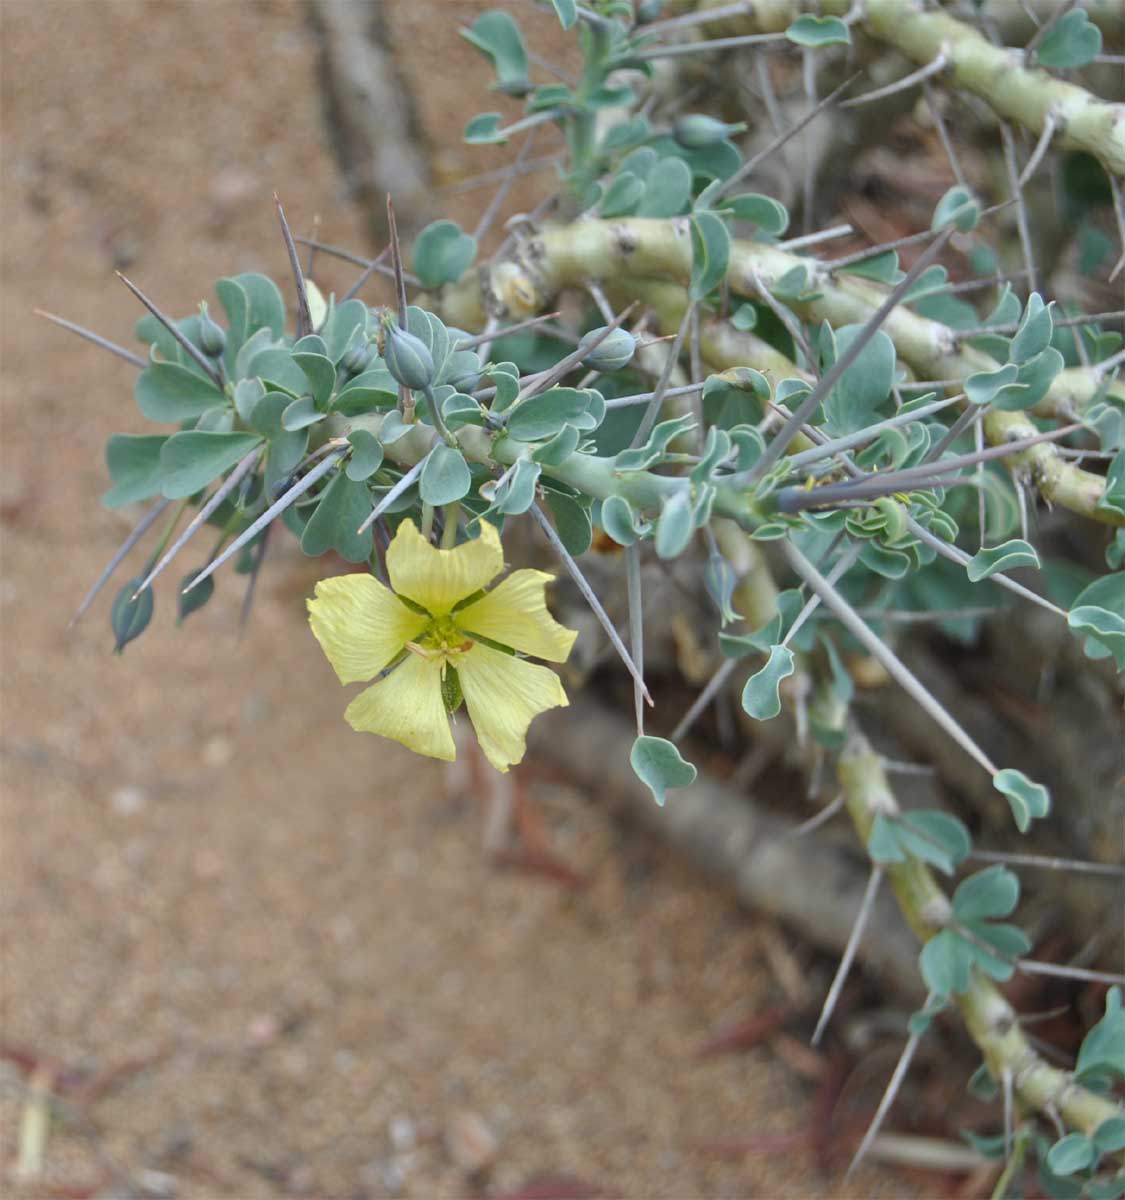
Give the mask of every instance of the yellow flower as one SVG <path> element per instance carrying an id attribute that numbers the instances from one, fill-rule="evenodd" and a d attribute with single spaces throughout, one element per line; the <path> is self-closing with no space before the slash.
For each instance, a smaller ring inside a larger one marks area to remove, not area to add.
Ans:
<path id="1" fill-rule="evenodd" d="M 401 524 L 385 555 L 392 591 L 367 574 L 351 574 L 320 581 L 308 606 L 312 629 L 342 684 L 368 680 L 392 668 L 348 705 L 345 716 L 354 729 L 391 738 L 419 753 L 452 762 L 456 753 L 447 715 L 464 700 L 485 757 L 502 773 L 525 755 L 527 728 L 536 714 L 568 702 L 558 676 L 548 668 L 527 662 L 510 651 L 555 662 L 565 662 L 577 634 L 557 624 L 546 609 L 545 586 L 554 576 L 530 569 L 516 570 L 492 590 L 484 590 L 505 567 L 497 529 L 482 520 L 480 537 L 450 550 L 435 548 L 408 519 Z"/>

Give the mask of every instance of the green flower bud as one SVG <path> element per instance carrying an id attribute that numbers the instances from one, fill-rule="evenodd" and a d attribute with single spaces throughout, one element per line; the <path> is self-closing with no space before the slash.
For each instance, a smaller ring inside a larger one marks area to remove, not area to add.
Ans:
<path id="1" fill-rule="evenodd" d="M 433 385 L 435 369 L 431 352 L 421 339 L 400 327 L 390 318 L 384 322 L 385 337 L 384 358 L 387 369 L 393 378 L 403 386 L 416 390 L 424 390 Z"/>
<path id="2" fill-rule="evenodd" d="M 744 131 L 746 127 L 745 123 L 728 124 L 703 114 L 691 114 L 678 119 L 673 128 L 673 136 L 680 145 L 686 148 L 701 148 L 717 144 L 732 134 Z"/>
<path id="3" fill-rule="evenodd" d="M 636 7 L 636 24 L 641 25 L 655 21 L 660 17 L 664 4 L 664 0 L 640 0 Z"/>
<path id="4" fill-rule="evenodd" d="M 622 328 L 616 328 L 582 358 L 582 364 L 588 368 L 602 372 L 609 372 L 621 369 L 631 361 L 636 347 L 636 340 L 630 332 Z M 604 332 L 604 326 L 586 333 L 581 340 L 579 348 L 583 348 L 592 342 Z"/>
<path id="5" fill-rule="evenodd" d="M 224 330 L 209 316 L 207 302 L 200 302 L 200 311 L 199 344 L 204 354 L 211 358 L 219 358 L 224 352 L 226 341 L 226 335 Z"/>
<path id="6" fill-rule="evenodd" d="M 349 376 L 354 376 L 363 373 L 369 366 L 374 356 L 373 347 L 368 343 L 364 342 L 351 347 L 340 361 L 340 369 Z"/>

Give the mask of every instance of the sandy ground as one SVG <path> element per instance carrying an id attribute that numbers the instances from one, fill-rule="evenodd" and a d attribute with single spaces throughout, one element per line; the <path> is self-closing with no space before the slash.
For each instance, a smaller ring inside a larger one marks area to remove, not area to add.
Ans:
<path id="1" fill-rule="evenodd" d="M 540 1194 L 651 1197 L 910 1194 L 918 1185 L 870 1171 L 846 1190 L 799 1152 L 723 1160 L 701 1144 L 800 1129 L 808 1119 L 809 1087 L 767 1050 L 698 1061 L 695 1051 L 717 1024 L 777 1003 L 783 994 L 763 958 L 760 923 L 649 844 L 615 828 L 592 798 L 557 782 L 535 787 L 558 852 L 592 881 L 582 892 L 491 867 L 481 852 L 479 806 L 449 795 L 436 767 L 348 730 L 340 716 L 346 701 L 301 617 L 315 571 L 280 539 L 247 634 L 236 635 L 242 581 L 225 573 L 212 604 L 176 631 L 171 586 L 159 588 L 154 630 L 113 658 L 104 597 L 73 632 L 65 627 L 79 599 L 136 517 L 100 508 L 106 435 L 143 429 L 130 397 L 134 369 L 30 315 L 41 306 L 130 345 L 137 306 L 112 275 L 120 267 L 172 311 L 186 313 L 221 274 L 285 270 L 270 197 L 279 188 L 297 228 L 319 213 L 329 240 L 363 247 L 365 223 L 340 190 L 315 101 L 314 44 L 299 6 L 235 0 L 3 0 L 3 471 L 0 477 L 3 571 L 3 1042 L 7 1052 L 54 1063 L 60 1101 L 40 1184 L 16 1186 L 12 1173 L 25 1081 L 10 1061 L 0 1069 L 0 1193 L 121 1196 L 128 1174 L 190 1197 L 512 1194 L 542 1175 Z M 458 50 L 457 115 L 426 110 L 436 144 L 463 124 L 468 91 L 481 95 L 486 76 L 469 49 Z M 464 1164 L 497 1141 L 490 1174 L 473 1180 Z M 97 1097 L 81 1092 L 70 1072 L 90 1072 Z"/>

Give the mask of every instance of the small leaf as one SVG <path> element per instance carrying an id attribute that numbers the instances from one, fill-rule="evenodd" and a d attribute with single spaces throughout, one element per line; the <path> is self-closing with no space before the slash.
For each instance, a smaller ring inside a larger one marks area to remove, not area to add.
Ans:
<path id="1" fill-rule="evenodd" d="M 1099 1125 L 1093 1136 L 1093 1142 L 1096 1149 L 1100 1154 L 1108 1154 L 1117 1152 L 1125 1149 L 1125 1116 L 1115 1116 L 1108 1118 Z"/>
<path id="2" fill-rule="evenodd" d="M 1125 518 L 1125 449 L 1123 449 L 1112 459 L 1106 475 L 1103 494 L 1098 502 L 1098 508 L 1116 513 Z"/>
<path id="3" fill-rule="evenodd" d="M 1125 1010 L 1122 1006 L 1122 995 L 1120 987 L 1111 987 L 1106 995 L 1105 1014 L 1086 1035 L 1080 1048 L 1074 1072 L 1080 1075 L 1109 1073 L 1125 1079 Z"/>
<path id="4" fill-rule="evenodd" d="M 541 467 L 530 458 L 521 458 L 516 462 L 503 486 L 496 489 L 493 504 L 497 512 L 503 515 L 519 515 L 528 511 L 535 500 L 536 486 L 540 476 Z"/>
<path id="5" fill-rule="evenodd" d="M 419 491 L 423 501 L 436 507 L 460 500 L 467 494 L 471 486 L 471 474 L 461 451 L 440 441 L 430 453 L 423 468 L 419 484 Z"/>
<path id="6" fill-rule="evenodd" d="M 115 653 L 121 654 L 127 644 L 142 634 L 150 623 L 154 609 L 154 596 L 151 586 L 147 587 L 133 600 L 137 588 L 144 580 L 145 576 L 141 575 L 125 583 L 118 592 L 111 608 L 110 621 L 115 638 Z"/>
<path id="7" fill-rule="evenodd" d="M 578 16 L 577 0 L 551 0 L 552 5 L 563 29 L 568 31 L 574 24 Z"/>
<path id="8" fill-rule="evenodd" d="M 577 557 L 589 550 L 592 540 L 592 526 L 588 509 L 570 496 L 548 489 L 545 495 L 546 502 L 554 518 L 557 534 L 570 555 Z"/>
<path id="9" fill-rule="evenodd" d="M 873 862 L 881 864 L 906 862 L 907 855 L 900 841 L 898 823 L 882 813 L 876 813 L 868 836 L 867 851 Z"/>
<path id="10" fill-rule="evenodd" d="M 357 529 L 372 511 L 372 504 L 366 484 L 349 479 L 344 471 L 337 471 L 328 487 L 322 492 L 318 503 L 308 520 L 301 536 L 301 551 L 311 557 L 318 557 L 333 549 L 349 562 L 360 563 L 367 560 L 373 549 L 373 535 L 370 527 L 358 534 Z"/>
<path id="11" fill-rule="evenodd" d="M 980 216 L 980 205 L 970 189 L 956 185 L 946 192 L 935 208 L 931 225 L 933 231 L 940 230 L 952 222 L 961 233 L 969 233 L 976 225 Z"/>
<path id="12" fill-rule="evenodd" d="M 212 407 L 223 403 L 224 397 L 211 381 L 194 371 L 174 363 L 156 363 L 146 369 L 138 376 L 135 386 L 135 399 L 142 414 L 150 420 L 157 422 L 179 422 L 197 417 Z"/>
<path id="13" fill-rule="evenodd" d="M 920 954 L 919 963 L 925 984 L 930 991 L 941 996 L 964 993 L 969 987 L 972 959 L 967 943 L 952 930 L 944 928 L 927 941 Z"/>
<path id="14" fill-rule="evenodd" d="M 1050 795 L 1047 788 L 1031 780 L 1024 773 L 1012 768 L 997 771 L 993 778 L 993 787 L 1008 798 L 1016 825 L 1021 833 L 1026 833 L 1030 827 L 1032 820 L 1046 817 L 1050 809 Z"/>
<path id="15" fill-rule="evenodd" d="M 771 647 L 767 662 L 761 669 L 747 680 L 742 695 L 742 705 L 747 714 L 759 721 L 770 720 L 781 712 L 780 687 L 781 681 L 795 672 L 795 661 L 792 652 L 786 647 L 779 644 Z"/>
<path id="16" fill-rule="evenodd" d="M 528 74 L 528 58 L 519 29 L 512 17 L 501 10 L 492 10 L 482 14 L 468 30 L 460 30 L 461 35 L 490 59 L 497 75 L 497 89 L 509 95 L 521 97 L 531 89 Z"/>
<path id="17" fill-rule="evenodd" d="M 622 547 L 633 545 L 637 537 L 634 512 L 629 502 L 619 495 L 609 495 L 602 503 L 600 513 L 602 527 L 607 535 Z"/>
<path id="18" fill-rule="evenodd" d="M 617 174 L 603 196 L 600 206 L 600 215 L 605 218 L 617 217 L 632 213 L 641 200 L 645 190 L 644 182 L 631 173 L 622 171 Z"/>
<path id="19" fill-rule="evenodd" d="M 1102 50 L 1102 37 L 1100 29 L 1090 21 L 1084 9 L 1078 7 L 1065 14 L 1041 42 L 1036 52 L 1036 61 L 1040 66 L 1057 69 L 1069 69 L 1087 66 Z"/>
<path id="20" fill-rule="evenodd" d="M 1010 363 L 993 371 L 979 372 L 969 375 L 965 382 L 965 393 L 970 402 L 978 405 L 990 403 L 1001 389 L 1016 382 L 1019 367 L 1015 364 Z"/>
<path id="21" fill-rule="evenodd" d="M 967 877 L 958 885 L 953 898 L 953 910 L 957 918 L 964 922 L 972 922 L 994 918 L 1001 918 L 1010 915 L 1018 904 L 1020 890 L 1018 877 L 1004 865 L 994 865 Z"/>
<path id="22" fill-rule="evenodd" d="M 167 436 L 141 436 L 114 434 L 108 440 L 105 450 L 106 465 L 114 485 L 102 498 L 106 507 L 115 508 L 156 495 L 160 490 L 162 480 L 161 451 Z"/>
<path id="23" fill-rule="evenodd" d="M 689 294 L 692 300 L 700 300 L 716 288 L 725 277 L 729 263 L 731 244 L 730 235 L 722 219 L 712 211 L 695 212 L 690 219 L 692 254 L 691 280 Z"/>
<path id="24" fill-rule="evenodd" d="M 317 409 L 313 396 L 306 394 L 290 402 L 285 408 L 281 417 L 281 425 L 283 430 L 291 432 L 306 428 L 324 419 L 325 414 Z"/>
<path id="25" fill-rule="evenodd" d="M 507 140 L 499 133 L 502 117 L 501 113 L 491 112 L 477 115 L 468 122 L 463 133 L 463 139 L 466 143 L 475 145 L 501 143 Z"/>
<path id="26" fill-rule="evenodd" d="M 578 429 L 571 425 L 566 425 L 555 436 L 532 451 L 532 459 L 543 466 L 559 466 L 573 454 L 581 437 Z"/>
<path id="27" fill-rule="evenodd" d="M 788 227 L 789 215 L 784 205 L 771 197 L 755 193 L 750 193 L 725 199 L 721 204 L 724 209 L 731 209 L 735 218 L 753 223 L 760 232 L 770 237 L 780 237 Z"/>
<path id="28" fill-rule="evenodd" d="M 1018 329 L 1010 344 L 1009 353 L 1011 362 L 1022 364 L 1042 353 L 1050 343 L 1053 330 L 1052 306 L 1044 302 L 1039 294 L 1033 292 L 1029 297 L 1026 308 Z"/>
<path id="29" fill-rule="evenodd" d="M 987 578 L 998 572 L 1029 566 L 1038 569 L 1041 565 L 1039 555 L 1029 543 L 1020 539 L 1012 539 L 998 546 L 980 549 L 965 565 L 967 577 L 974 583 Z"/>
<path id="30" fill-rule="evenodd" d="M 589 409 L 590 397 L 587 390 L 565 387 L 556 387 L 524 400 L 509 410 L 507 428 L 510 436 L 520 441 L 533 442 L 554 437 L 565 425 L 577 423 Z"/>
<path id="31" fill-rule="evenodd" d="M 1070 1133 L 1052 1145 L 1047 1155 L 1047 1165 L 1054 1174 L 1061 1176 L 1069 1176 L 1089 1167 L 1095 1159 L 1095 1149 L 1091 1140 L 1079 1133 Z"/>
<path id="32" fill-rule="evenodd" d="M 816 48 L 832 45 L 850 45 L 851 41 L 849 27 L 837 17 L 819 17 L 809 14 L 803 14 L 794 21 L 785 32 L 785 36 L 796 45 L 808 48 Z"/>
<path id="33" fill-rule="evenodd" d="M 695 767 L 684 760 L 676 746 L 666 739 L 654 736 L 640 736 L 634 742 L 630 756 L 630 762 L 633 770 L 640 780 L 650 789 L 657 804 L 663 807 L 667 790 L 689 787 L 694 781 L 698 772 Z"/>
<path id="34" fill-rule="evenodd" d="M 686 549 L 694 530 L 690 493 L 686 487 L 677 491 L 663 501 L 661 513 L 657 521 L 654 536 L 654 547 L 659 558 L 667 560 L 677 557 Z"/>
<path id="35" fill-rule="evenodd" d="M 424 288 L 435 289 L 458 280 L 473 262 L 477 251 L 476 241 L 471 235 L 464 233 L 456 223 L 450 220 L 438 220 L 425 227 L 419 234 L 414 244 L 413 257 L 413 268 Z"/>
<path id="36" fill-rule="evenodd" d="M 193 495 L 231 467 L 262 442 L 262 437 L 254 433 L 233 433 L 186 431 L 169 437 L 161 450 L 162 491 L 165 496 L 173 500 Z"/>
<path id="37" fill-rule="evenodd" d="M 352 447 L 352 451 L 347 460 L 345 470 L 347 477 L 354 482 L 361 482 L 370 478 L 381 465 L 384 457 L 383 446 L 375 436 L 367 430 L 357 429 L 348 434 L 348 440 Z"/>
<path id="38" fill-rule="evenodd" d="M 643 195 L 637 207 L 637 215 L 644 217 L 670 217 L 682 214 L 690 204 L 692 188 L 692 173 L 686 162 L 677 157 L 667 157 L 659 160 L 645 178 Z"/>

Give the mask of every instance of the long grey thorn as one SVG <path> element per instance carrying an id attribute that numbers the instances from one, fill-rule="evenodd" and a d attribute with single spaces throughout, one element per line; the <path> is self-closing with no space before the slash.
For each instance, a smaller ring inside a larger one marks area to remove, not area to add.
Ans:
<path id="1" fill-rule="evenodd" d="M 1041 868 L 1053 871 L 1061 870 L 1100 875 L 1125 881 L 1125 865 L 1078 860 L 1027 853 L 992 851 L 973 849 L 968 853 L 967 858 L 983 861 Z"/>
<path id="2" fill-rule="evenodd" d="M 278 195 L 275 191 L 274 198 L 281 229 L 292 271 L 297 298 L 297 339 L 313 332 L 313 325 L 305 280 L 293 236 L 286 218 Z"/>
<path id="3" fill-rule="evenodd" d="M 651 391 L 609 399 L 605 402 L 607 410 L 649 403 L 655 393 Z M 667 389 L 664 394 L 665 399 L 688 395 L 692 393 L 703 391 L 704 381 L 699 382 Z"/>
<path id="4" fill-rule="evenodd" d="M 199 510 L 193 519 L 136 590 L 132 599 L 136 599 L 164 570 L 225 499 L 239 484 L 263 454 L 262 448 L 256 446 L 235 467 Z"/>
<path id="5" fill-rule="evenodd" d="M 653 701 L 643 680 L 643 676 L 623 642 L 612 621 L 574 558 L 566 548 L 537 503 L 533 504 L 529 511 L 569 573 L 603 629 L 648 704 L 653 706 Z"/>
<path id="6" fill-rule="evenodd" d="M 372 511 L 356 530 L 357 534 L 361 534 L 375 522 L 398 497 L 402 495 L 420 476 L 431 453 L 433 448 L 409 469 L 388 491 L 375 506 Z"/>
<path id="7" fill-rule="evenodd" d="M 630 649 L 639 672 L 643 675 L 644 664 L 642 583 L 640 569 L 640 545 L 636 542 L 625 549 L 630 640 Z M 637 736 L 641 738 L 644 734 L 644 681 L 634 679 L 634 702 Z"/>
<path id="8" fill-rule="evenodd" d="M 792 126 L 783 131 L 760 151 L 748 159 L 720 188 L 716 194 L 716 200 L 728 194 L 753 172 L 759 164 L 799 133 L 813 120 L 831 106 L 861 76 L 862 72 L 856 72 L 820 101 Z"/>
<path id="9" fill-rule="evenodd" d="M 696 302 L 691 302 L 685 308 L 684 314 L 669 353 L 662 367 L 654 392 L 630 445 L 636 447 L 644 443 L 648 437 L 655 423 L 673 372 L 678 361 L 685 338 L 692 322 L 693 315 L 696 310 Z"/>
<path id="10" fill-rule="evenodd" d="M 950 60 L 948 51 L 943 49 L 930 63 L 894 82 L 840 103 L 841 109 L 859 106 L 891 95 L 923 82 L 945 70 Z"/>
<path id="11" fill-rule="evenodd" d="M 115 274 L 134 295 L 166 329 L 220 390 L 223 390 L 223 379 L 213 362 L 206 357 L 182 332 L 171 319 L 158 308 L 141 290 L 119 271 Z"/>
<path id="12" fill-rule="evenodd" d="M 748 483 L 752 484 L 762 478 L 778 460 L 809 418 L 856 359 L 895 307 L 920 275 L 943 251 L 953 232 L 952 225 L 941 233 L 888 295 L 841 356 L 796 409 L 786 423 L 769 444 L 761 457 L 751 470 Z"/>
<path id="13" fill-rule="evenodd" d="M 317 482 L 345 456 L 346 451 L 341 450 L 327 457 L 295 483 L 272 504 L 215 559 L 204 568 L 183 591 L 183 595 L 191 591 L 228 560 Z"/>
<path id="14" fill-rule="evenodd" d="M 257 584 L 268 548 L 273 525 L 266 527 L 255 553 L 240 611 L 239 620 L 239 638 L 247 626 L 255 595 Z"/>
<path id="15" fill-rule="evenodd" d="M 946 431 L 935 445 L 926 454 L 920 462 L 927 464 L 938 461 L 950 446 L 967 430 L 981 419 L 985 410 L 985 405 L 970 405 L 962 411 L 954 422 Z"/>
<path id="16" fill-rule="evenodd" d="M 995 776 L 997 769 L 949 712 L 870 628 L 836 589 L 788 539 L 782 542 L 782 550 L 795 571 L 821 599 L 839 621 L 927 713 L 959 746 L 991 776 Z"/>
<path id="17" fill-rule="evenodd" d="M 1117 276 L 1125 267 L 1125 187 L 1113 174 L 1108 175 L 1113 203 L 1113 208 L 1119 236 L 1123 249 L 1123 253 L 1110 273 L 1109 281 L 1113 282 Z"/>
<path id="18" fill-rule="evenodd" d="M 845 1174 L 845 1179 L 849 1179 L 869 1151 L 904 1080 L 911 1064 L 924 1030 L 919 1030 L 910 1034 L 890 1080 L 871 1123 L 862 1140 Z M 935 997 L 931 994 L 926 1003 L 926 1008 L 932 1003 Z"/>
<path id="19" fill-rule="evenodd" d="M 874 906 L 883 877 L 883 869 L 877 864 L 873 864 L 859 909 L 835 975 L 824 1002 L 811 1042 L 812 1046 L 818 1046 L 837 1003 L 858 949 L 860 941 Z M 842 807 L 843 799 L 841 795 L 839 802 Z"/>
<path id="20" fill-rule="evenodd" d="M 536 137 L 537 129 L 532 127 L 525 139 L 512 165 L 504 176 L 477 223 L 472 236 L 478 244 L 488 232 L 520 173 L 520 169 L 527 159 Z"/>
<path id="21" fill-rule="evenodd" d="M 121 544 L 86 595 L 68 624 L 68 628 L 73 627 L 83 616 L 119 565 L 144 535 L 159 518 L 171 502 L 168 498 L 161 498 L 149 509 Z"/>
<path id="22" fill-rule="evenodd" d="M 956 182 L 963 188 L 967 188 L 968 184 L 949 134 L 931 82 L 927 78 L 923 83 L 923 94 L 934 125 L 937 130 Z"/>
<path id="23" fill-rule="evenodd" d="M 494 329 L 490 332 L 463 338 L 456 343 L 455 348 L 459 350 L 473 349 L 489 341 L 541 325 L 555 319 L 561 315 L 561 310 L 556 310 L 552 312 L 530 317 L 510 325 Z"/>
<path id="24" fill-rule="evenodd" d="M 869 247 L 835 259 L 823 260 L 819 265 L 834 272 L 851 265 L 865 261 L 891 251 L 926 242 L 938 235 L 942 230 L 927 229 L 913 234 L 903 236 L 884 243 Z M 978 222 L 994 215 L 1013 205 L 1016 201 L 1008 199 L 981 211 L 978 217 Z M 987 282 L 994 285 L 997 280 L 997 276 L 991 276 Z"/>
<path id="25" fill-rule="evenodd" d="M 318 251 L 360 267 L 367 268 L 374 264 L 379 273 L 393 278 L 393 271 L 383 263 L 383 258 L 388 252 L 387 248 L 374 259 L 369 259 L 361 255 L 334 244 L 298 236 L 294 239 L 300 244 L 315 247 Z M 418 278 L 409 272 L 404 272 L 405 280 L 412 286 L 421 286 Z"/>
<path id="26" fill-rule="evenodd" d="M 751 268 L 750 274 L 763 300 L 786 329 L 805 355 L 807 368 L 811 372 L 815 372 L 816 357 L 800 324 L 794 316 L 774 297 L 756 269 Z"/>
<path id="27" fill-rule="evenodd" d="M 785 41 L 786 33 L 778 33 L 739 35 L 691 43 L 679 43 L 643 49 L 631 57 L 643 61 L 686 56 L 767 43 Z"/>
<path id="28" fill-rule="evenodd" d="M 1028 272 L 1028 285 L 1031 291 L 1038 291 L 1037 272 L 1034 255 L 1034 248 L 1027 208 L 1024 200 L 1021 180 L 1016 161 L 1015 140 L 1008 122 L 1000 121 L 999 125 L 1003 147 L 1005 166 L 1013 198 L 1016 203 L 1017 225 L 1023 258 Z"/>
<path id="29" fill-rule="evenodd" d="M 956 546 L 943 540 L 928 530 L 911 516 L 907 514 L 907 527 L 914 536 L 941 555 L 963 567 L 971 560 L 971 556 Z M 997 572 L 988 577 L 990 581 L 1066 620 L 1067 613 L 1047 599 L 1021 584 L 1002 572 Z"/>
<path id="30" fill-rule="evenodd" d="M 397 222 L 392 199 L 388 193 L 386 200 L 386 207 L 389 230 L 389 241 L 395 284 L 399 327 L 407 329 L 407 306 L 405 274 L 402 261 L 401 246 L 397 228 Z"/>
<path id="31" fill-rule="evenodd" d="M 867 442 L 886 430 L 913 423 L 960 402 L 965 397 L 961 395 L 931 402 L 911 411 L 878 421 L 854 433 L 831 440 L 791 456 L 786 461 L 786 465 L 795 470 L 802 468 L 837 453 Z"/>
<path id="32" fill-rule="evenodd" d="M 349 300 L 356 296 L 374 274 L 382 267 L 383 261 L 389 253 L 389 246 L 386 246 L 374 259 L 370 260 L 364 270 L 343 295 L 342 302 Z"/>
<path id="33" fill-rule="evenodd" d="M 137 367 L 143 369 L 150 365 L 145 358 L 83 327 L 56 315 L 39 309 L 33 309 L 34 313 L 108 351 Z"/>

